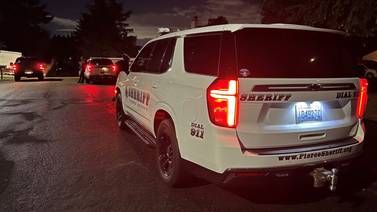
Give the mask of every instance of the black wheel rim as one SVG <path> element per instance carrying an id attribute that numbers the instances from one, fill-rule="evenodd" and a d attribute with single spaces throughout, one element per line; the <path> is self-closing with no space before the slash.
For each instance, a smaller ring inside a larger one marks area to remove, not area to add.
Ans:
<path id="1" fill-rule="evenodd" d="M 159 165 L 161 174 L 164 176 L 162 177 L 168 178 L 172 175 L 173 167 L 173 161 L 174 157 L 173 148 L 170 139 L 165 135 L 164 135 L 159 138 L 159 145 L 160 143 L 158 158 Z"/>

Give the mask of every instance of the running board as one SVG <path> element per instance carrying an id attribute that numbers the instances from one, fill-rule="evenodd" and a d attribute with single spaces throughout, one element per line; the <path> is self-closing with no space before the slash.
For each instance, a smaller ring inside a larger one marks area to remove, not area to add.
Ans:
<path id="1" fill-rule="evenodd" d="M 151 147 L 155 147 L 156 145 L 156 140 L 151 134 L 138 124 L 134 121 L 130 119 L 127 119 L 125 122 L 126 126 L 131 130 L 147 145 Z"/>

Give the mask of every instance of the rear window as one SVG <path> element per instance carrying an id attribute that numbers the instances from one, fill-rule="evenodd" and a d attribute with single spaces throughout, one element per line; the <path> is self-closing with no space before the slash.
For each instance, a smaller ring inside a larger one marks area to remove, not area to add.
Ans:
<path id="1" fill-rule="evenodd" d="M 102 65 L 111 65 L 113 64 L 112 60 L 108 59 L 93 59 L 89 62 L 92 64 L 97 65 L 95 66 Z"/>
<path id="2" fill-rule="evenodd" d="M 267 78 L 330 78 L 355 77 L 357 73 L 352 69 L 353 65 L 350 55 L 346 39 L 343 35 L 332 33 L 284 29 L 245 29 L 235 33 L 238 64 L 239 73 L 244 77 Z"/>
<path id="3" fill-rule="evenodd" d="M 16 63 L 30 63 L 43 62 L 41 59 L 35 58 L 17 58 L 16 61 Z"/>
<path id="4" fill-rule="evenodd" d="M 190 37 L 186 37 L 184 41 L 184 56 L 185 68 L 187 72 L 205 75 L 212 75 L 216 76 L 218 73 L 220 50 L 221 34 L 210 34 L 206 35 L 197 35 Z"/>

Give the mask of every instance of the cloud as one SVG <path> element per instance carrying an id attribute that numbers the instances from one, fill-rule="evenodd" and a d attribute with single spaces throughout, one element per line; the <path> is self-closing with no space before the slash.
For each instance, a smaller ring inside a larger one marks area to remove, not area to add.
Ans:
<path id="1" fill-rule="evenodd" d="M 165 13 L 147 13 L 145 14 L 136 14 L 131 16 L 129 20 L 130 27 L 134 29 L 134 33 L 137 37 L 141 39 L 150 38 L 154 38 L 158 36 L 158 28 L 173 28 L 184 29 L 189 27 L 191 18 L 183 17 L 176 17 L 171 14 Z"/>
<path id="2" fill-rule="evenodd" d="M 57 29 L 54 31 L 59 32 L 70 33 L 75 31 L 75 29 L 71 29 L 70 28 L 66 29 Z"/>
<path id="3" fill-rule="evenodd" d="M 78 24 L 78 22 L 74 20 L 66 18 L 58 17 L 54 17 L 51 21 L 47 26 L 47 28 L 53 33 L 51 34 L 64 35 L 69 35 L 73 32 L 74 32 Z"/>
<path id="4" fill-rule="evenodd" d="M 240 0 L 234 0 L 230 1 L 226 0 L 207 0 L 204 5 L 199 6 L 195 5 L 187 8 L 173 8 L 172 14 L 178 16 L 182 16 L 189 17 L 198 16 L 203 24 L 206 24 L 206 21 L 210 18 L 214 18 L 219 16 L 223 16 L 227 18 L 230 23 L 260 23 L 261 19 L 261 0 L 252 1 Z"/>
<path id="5" fill-rule="evenodd" d="M 199 5 L 195 5 L 188 7 L 176 7 L 164 12 L 153 12 L 141 14 L 132 14 L 128 22 L 134 30 L 134 34 L 139 38 L 143 39 L 148 38 L 153 38 L 158 36 L 158 28 L 163 27 L 175 28 L 183 30 L 189 28 L 193 16 L 198 16 L 200 20 L 200 25 L 206 25 L 209 18 L 215 18 L 219 16 L 223 16 L 227 18 L 230 23 L 260 23 L 261 19 L 261 4 L 263 0 L 206 0 L 205 2 Z"/>
<path id="6" fill-rule="evenodd" d="M 54 17 L 51 22 L 59 26 L 73 29 L 78 25 L 78 22 L 74 20 L 66 18 L 56 17 Z"/>

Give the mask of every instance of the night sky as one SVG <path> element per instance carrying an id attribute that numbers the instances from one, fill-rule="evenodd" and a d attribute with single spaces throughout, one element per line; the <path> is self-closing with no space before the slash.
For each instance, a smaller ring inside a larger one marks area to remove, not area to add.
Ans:
<path id="1" fill-rule="evenodd" d="M 145 39 L 152 38 L 157 36 L 157 28 L 162 27 L 184 29 L 189 27 L 193 16 L 198 15 L 201 24 L 205 24 L 209 18 L 213 18 L 219 16 L 224 16 L 228 19 L 230 23 L 259 23 L 261 18 L 260 13 L 260 9 L 262 0 L 122 0 L 125 10 L 132 10 L 132 14 L 128 22 L 139 39 Z M 90 0 L 40 0 L 47 5 L 47 10 L 55 17 L 48 27 L 52 34 L 67 34 L 74 30 L 81 13 L 85 11 Z"/>

